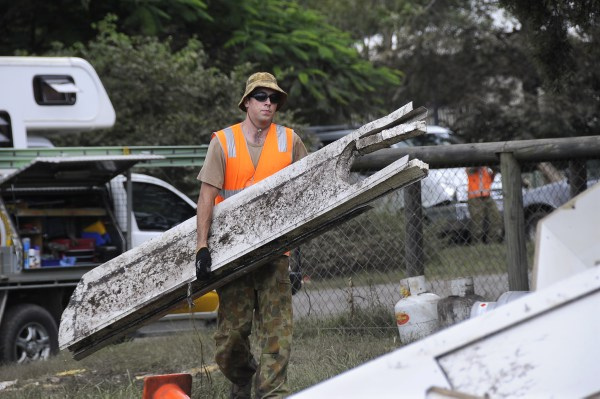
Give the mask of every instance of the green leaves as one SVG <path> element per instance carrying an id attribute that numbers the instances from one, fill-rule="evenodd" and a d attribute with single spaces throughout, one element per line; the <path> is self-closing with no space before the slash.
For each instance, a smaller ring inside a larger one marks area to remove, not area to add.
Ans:
<path id="1" fill-rule="evenodd" d="M 103 44 L 113 43 L 123 49 L 127 47 L 135 55 L 141 36 L 154 37 L 166 45 L 163 56 L 167 59 L 182 57 L 181 51 L 195 38 L 201 42 L 207 55 L 206 64 L 229 75 L 238 65 L 251 64 L 253 70 L 273 71 L 284 88 L 289 88 L 290 94 L 285 110 L 296 110 L 295 115 L 310 123 L 346 123 L 348 118 L 364 119 L 374 112 L 381 114 L 386 112 L 378 109 L 386 103 L 381 95 L 372 101 L 364 101 L 367 93 L 381 89 L 398 87 L 402 75 L 396 70 L 376 66 L 361 56 L 351 36 L 327 23 L 322 15 L 306 6 L 305 1 L 287 0 L 107 0 L 100 2 L 73 0 L 59 0 L 52 2 L 37 0 L 26 0 L 6 7 L 5 13 L 0 16 L 0 24 L 5 28 L 0 36 L 0 49 L 10 55 L 17 48 L 30 53 L 41 54 L 53 48 L 51 42 L 59 41 L 64 48 L 80 43 L 84 46 L 102 39 Z M 354 11 L 356 18 L 360 20 L 365 13 Z M 96 38 L 95 28 L 100 28 L 100 37 Z M 121 62 L 136 64 L 135 59 Z M 240 87 L 244 84 L 245 76 L 238 83 Z"/>
<path id="2" fill-rule="evenodd" d="M 80 145 L 181 145 L 208 144 L 212 132 L 239 120 L 243 115 L 237 108 L 240 92 L 239 82 L 244 79 L 248 71 L 247 66 L 236 67 L 230 73 L 225 74 L 207 65 L 208 59 L 199 40 L 190 40 L 180 51 L 172 51 L 169 42 L 150 37 L 128 36 L 117 32 L 113 16 L 98 24 L 99 32 L 97 38 L 87 44 L 59 50 L 55 55 L 78 55 L 90 61 L 97 71 L 107 90 L 117 114 L 115 127 L 107 131 L 81 134 L 78 138 Z M 65 136 L 64 140 L 73 140 L 73 136 Z"/>
<path id="3" fill-rule="evenodd" d="M 304 72 L 302 72 L 298 74 L 298 78 L 301 83 L 306 86 L 309 82 L 309 77 L 308 73 Z"/>
<path id="4" fill-rule="evenodd" d="M 383 105 L 383 98 L 377 97 L 370 101 L 364 101 L 365 95 L 380 88 L 400 85 L 401 73 L 385 68 L 379 68 L 361 58 L 350 36 L 326 23 L 320 14 L 300 6 L 296 1 L 256 0 L 246 0 L 241 7 L 236 2 L 226 1 L 229 13 L 234 13 L 235 25 L 222 26 L 223 31 L 232 32 L 224 47 L 229 58 L 234 57 L 237 62 L 249 62 L 255 64 L 257 69 L 273 71 L 284 88 L 288 87 L 290 95 L 286 107 L 297 111 L 296 115 L 313 124 L 347 122 L 348 118 L 359 116 L 366 117 Z"/>
<path id="5" fill-rule="evenodd" d="M 105 0 L 101 1 L 61 0 L 52 1 L 34 0 L 25 0 L 16 2 L 4 2 L 0 16 L 0 26 L 4 27 L 0 40 L 0 53 L 11 54 L 17 49 L 39 54 L 49 50 L 52 46 L 52 42 L 58 41 L 68 46 L 78 42 L 86 43 L 94 38 L 95 32 L 90 26 L 102 20 L 109 14 L 116 15 L 119 19 L 119 30 L 130 35 L 144 35 L 164 37 L 175 36 L 183 42 L 194 35 L 193 28 L 182 36 L 180 29 L 212 21 L 212 18 L 207 11 L 207 4 L 202 0 Z"/>

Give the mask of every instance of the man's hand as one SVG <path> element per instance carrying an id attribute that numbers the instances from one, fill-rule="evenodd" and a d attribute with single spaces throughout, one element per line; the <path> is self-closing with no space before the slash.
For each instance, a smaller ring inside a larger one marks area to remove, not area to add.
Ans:
<path id="1" fill-rule="evenodd" d="M 207 279 L 210 273 L 211 266 L 212 262 L 210 253 L 207 247 L 201 247 L 196 253 L 196 259 L 195 263 L 196 273 L 197 280 L 202 281 Z"/>

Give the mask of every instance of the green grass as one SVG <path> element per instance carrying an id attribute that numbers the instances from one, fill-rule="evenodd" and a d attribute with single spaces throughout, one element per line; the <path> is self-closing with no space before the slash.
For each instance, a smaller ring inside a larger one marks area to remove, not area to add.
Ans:
<path id="1" fill-rule="evenodd" d="M 167 337 L 145 338 L 107 347 L 81 361 L 72 360 L 69 353 L 63 352 L 47 361 L 23 365 L 0 365 L 0 382 L 17 380 L 17 384 L 0 391 L 1 398 L 96 398 L 117 399 L 141 398 L 144 376 L 149 375 L 189 372 L 193 375 L 193 398 L 226 398 L 230 385 L 214 365 L 214 344 L 211 327 L 191 333 L 180 334 Z M 325 319 L 309 318 L 296 323 L 293 352 L 289 368 L 289 384 L 293 392 L 297 392 L 399 347 L 393 316 L 388 308 L 372 308 L 365 310 L 357 308 L 352 315 L 348 312 Z M 482 244 L 469 246 L 440 246 L 426 253 L 425 271 L 428 280 L 447 279 L 465 275 L 506 273 L 506 247 L 502 244 Z M 368 286 L 398 281 L 406 276 L 401 269 L 384 272 L 372 271 L 352 274 L 352 286 Z M 328 279 L 315 279 L 303 288 L 307 290 L 339 288 L 349 287 L 348 277 L 335 277 Z M 528 264 L 532 265 L 533 245 L 528 245 Z M 74 371 L 66 376 L 59 373 Z"/>
<path id="2" fill-rule="evenodd" d="M 442 280 L 451 279 L 468 275 L 481 275 L 506 273 L 506 246 L 502 244 L 478 244 L 476 245 L 458 245 L 442 247 L 425 254 L 425 274 L 428 280 Z M 311 280 L 310 284 L 306 284 L 303 288 L 309 291 L 327 289 L 343 289 L 349 287 L 350 283 L 354 286 L 369 286 L 388 283 L 392 281 L 397 282 L 407 277 L 404 270 L 390 270 L 384 271 L 372 270 L 353 273 L 349 278 L 339 276 L 323 279 L 315 278 Z M 529 250 L 529 264 L 532 265 L 533 250 Z"/>
<path id="3" fill-rule="evenodd" d="M 476 245 L 454 246 L 450 246 L 440 249 L 431 256 L 425 267 L 425 273 L 428 279 L 432 280 L 437 279 L 449 279 L 464 276 L 466 272 L 471 275 L 481 275 L 502 273 L 506 273 L 506 246 L 503 244 L 474 244 Z"/>
<path id="4" fill-rule="evenodd" d="M 326 289 L 347 289 L 351 283 L 353 287 L 362 286 L 369 286 L 388 283 L 391 281 L 398 281 L 406 277 L 404 271 L 395 271 L 381 272 L 377 271 L 373 272 L 365 272 L 367 271 L 354 273 L 351 277 L 334 277 L 322 279 L 317 278 L 310 281 L 310 283 L 304 285 L 303 288 L 310 291 L 316 291 Z"/>
<path id="5" fill-rule="evenodd" d="M 191 333 L 173 335 L 168 337 L 143 338 L 107 347 L 80 361 L 73 360 L 68 353 L 63 352 L 47 361 L 23 365 L 0 365 L 0 382 L 17 380 L 16 384 L 0 392 L 0 398 L 27 398 L 88 398 L 125 399 L 141 397 L 143 386 L 143 376 L 187 372 L 193 374 L 193 387 L 192 398 L 218 398 L 227 397 L 230 385 L 215 366 L 213 360 L 214 352 L 213 329 L 207 328 Z M 397 348 L 400 344 L 396 341 L 397 330 L 354 333 L 351 328 L 347 334 L 338 328 L 350 323 L 360 323 L 357 316 L 347 319 L 340 324 L 340 319 L 322 322 L 320 329 L 314 324 L 296 327 L 293 350 L 288 373 L 290 387 L 294 393 L 299 391 Z M 59 375 L 70 371 L 71 375 Z"/>

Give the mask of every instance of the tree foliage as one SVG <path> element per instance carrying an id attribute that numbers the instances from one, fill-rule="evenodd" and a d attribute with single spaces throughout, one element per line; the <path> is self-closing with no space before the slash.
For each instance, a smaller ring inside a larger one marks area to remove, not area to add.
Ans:
<path id="1" fill-rule="evenodd" d="M 359 43 L 363 57 L 367 59 L 371 57 L 377 58 L 381 52 L 391 48 L 394 37 L 399 27 L 405 24 L 414 17 L 430 7 L 429 3 L 411 0 L 348 0 L 344 1 L 332 0 L 300 0 L 304 6 L 318 11 L 324 15 L 327 22 L 350 34 L 355 41 Z"/>
<path id="2" fill-rule="evenodd" d="M 225 13 L 229 17 L 205 25 L 206 33 L 212 32 L 213 54 L 223 64 L 252 63 L 259 69 L 273 72 L 289 92 L 289 108 L 298 110 L 297 115 L 311 124 L 348 122 L 352 118 L 362 119 L 372 113 L 381 113 L 380 107 L 385 106 L 385 99 L 377 95 L 381 88 L 400 85 L 400 71 L 384 67 L 377 67 L 360 56 L 351 37 L 340 30 L 326 23 L 320 14 L 302 7 L 296 1 L 266 0 L 248 0 L 243 2 L 224 0 L 209 4 L 209 10 L 213 15 Z"/>
<path id="3" fill-rule="evenodd" d="M 207 60 L 200 43 L 192 39 L 180 51 L 172 52 L 168 42 L 160 41 L 154 37 L 130 36 L 117 32 L 114 17 L 109 17 L 98 24 L 98 36 L 86 44 L 77 44 L 68 48 L 58 47 L 53 50 L 54 55 L 75 55 L 89 60 L 96 69 L 108 92 L 117 114 L 117 119 L 114 128 L 95 134 L 80 134 L 79 143 L 85 145 L 193 145 L 208 142 L 212 132 L 238 120 L 243 116 L 237 107 L 248 66 L 235 68 L 229 75 L 207 66 Z"/>
<path id="4" fill-rule="evenodd" d="M 95 34 L 92 24 L 103 20 L 108 13 L 118 16 L 118 30 L 129 35 L 146 35 L 164 37 L 177 30 L 177 26 L 185 24 L 193 24 L 212 19 L 206 12 L 206 3 L 202 0 L 57 0 L 50 1 L 40 0 L 22 0 L 18 1 L 0 0 L 0 22 L 3 32 L 0 36 L 0 54 L 9 55 L 16 50 L 24 50 L 29 53 L 40 54 L 50 49 L 53 42 L 59 42 L 68 46 L 78 42 L 86 42 L 93 39 Z M 189 36 L 182 41 L 187 41 Z"/>
<path id="5" fill-rule="evenodd" d="M 404 71 L 406 78 L 401 86 L 391 88 L 387 92 L 387 97 L 398 103 L 412 101 L 417 105 L 424 105 L 429 109 L 432 123 L 448 125 L 473 140 L 484 140 L 498 135 L 498 130 L 508 127 L 502 124 L 497 128 L 482 130 L 473 123 L 481 121 L 466 118 L 455 111 L 452 120 L 439 114 L 443 110 L 472 110 L 484 103 L 489 103 L 492 98 L 509 102 L 515 85 L 510 78 L 521 71 L 528 80 L 536 80 L 530 74 L 526 57 L 517 63 L 514 43 L 515 39 L 494 28 L 488 7 L 477 2 L 465 2 L 454 0 L 424 1 L 390 0 L 374 0 L 359 18 L 351 16 L 365 2 L 354 0 L 348 10 L 338 7 L 331 18 L 353 26 L 355 38 L 370 36 L 362 40 L 365 45 L 364 55 L 390 67 Z M 334 2 L 326 0 L 322 2 L 310 1 L 311 5 L 325 8 Z M 356 27 L 362 27 L 365 31 L 359 32 Z M 387 17 L 383 18 L 385 10 L 389 11 Z"/>
<path id="6" fill-rule="evenodd" d="M 3 33 L 0 37 L 0 53 L 44 54 L 54 41 L 62 44 L 60 55 L 71 55 L 73 51 L 91 60 L 100 70 L 118 110 L 118 133 L 106 133 L 105 140 L 123 140 L 124 134 L 143 140 L 142 131 L 155 135 L 156 144 L 171 140 L 152 130 L 151 121 L 160 121 L 174 141 L 191 142 L 183 133 L 173 133 L 178 129 L 212 129 L 230 121 L 246 77 L 241 74 L 259 70 L 274 72 L 290 95 L 285 116 L 310 124 L 362 122 L 390 111 L 408 101 L 429 107 L 436 123 L 444 123 L 472 141 L 571 135 L 597 134 L 600 127 L 596 113 L 600 106 L 597 66 L 600 4 L 596 0 L 552 1 L 501 0 L 499 4 L 518 19 L 510 30 L 493 23 L 499 3 L 490 1 L 430 0 L 267 0 L 128 0 L 124 1 L 28 0 L 17 2 L 1 0 Z M 92 26 L 111 12 L 119 17 L 111 20 L 112 32 L 98 38 Z M 214 112 L 207 112 L 198 89 L 212 93 L 217 86 L 222 88 L 221 99 L 213 103 Z M 164 95 L 164 101 L 140 105 L 140 99 Z M 147 83 L 142 88 L 131 82 L 144 78 Z M 202 73 L 189 65 L 193 62 L 201 66 Z M 132 93 L 120 92 L 126 86 Z M 196 110 L 196 101 L 204 105 Z"/>
<path id="7" fill-rule="evenodd" d="M 594 114 L 599 107 L 598 73 L 591 60 L 598 59 L 597 31 L 598 3 L 593 1 L 573 2 L 531 2 L 523 0 L 507 0 L 500 2 L 506 6 L 512 27 L 500 26 L 494 18 L 501 11 L 495 2 L 463 2 L 455 0 L 371 0 L 366 8 L 363 0 L 350 0 L 342 5 L 332 0 L 304 0 L 307 5 L 326 13 L 328 22 L 351 31 L 354 38 L 365 44 L 363 55 L 389 67 L 402 70 L 407 75 L 400 88 L 394 88 L 388 97 L 414 101 L 430 108 L 434 123 L 445 124 L 470 141 L 493 141 L 526 138 L 595 134 L 599 132 L 598 119 Z M 519 18 L 514 21 L 511 11 Z"/>
<path id="8" fill-rule="evenodd" d="M 546 81 L 548 89 L 559 89 L 561 80 L 567 75 L 571 74 L 577 67 L 577 56 L 573 41 L 569 30 L 571 29 L 584 39 L 590 39 L 599 22 L 600 14 L 600 3 L 596 0 L 587 0 L 575 1 L 565 0 L 541 1 L 513 0 L 500 0 L 500 2 L 517 17 L 522 25 L 524 32 L 532 45 L 532 56 L 536 59 Z"/>
<path id="9" fill-rule="evenodd" d="M 248 0 L 241 2 L 234 0 L 207 1 L 199 0 L 166 0 L 90 1 L 60 0 L 53 2 L 35 0 L 6 4 L 6 12 L 0 21 L 7 29 L 0 38 L 0 51 L 9 54 L 18 49 L 27 53 L 42 54 L 50 48 L 52 42 L 57 41 L 67 46 L 77 42 L 85 43 L 93 39 L 95 33 L 91 26 L 104 18 L 109 12 L 119 18 L 113 21 L 119 31 L 131 36 L 155 37 L 162 41 L 167 41 L 173 51 L 178 51 L 194 38 L 202 43 L 207 55 L 206 63 L 228 74 L 238 66 L 251 62 L 255 70 L 271 71 L 280 79 L 282 86 L 289 90 L 288 109 L 298 109 L 297 116 L 312 124 L 322 123 L 345 122 L 350 118 L 364 119 L 371 113 L 381 114 L 379 107 L 385 104 L 384 98 L 375 94 L 384 87 L 399 85 L 401 74 L 395 70 L 377 67 L 360 57 L 350 36 L 328 24 L 315 12 L 301 7 L 294 0 Z"/>
<path id="10" fill-rule="evenodd" d="M 597 113 L 600 108 L 600 73 L 596 65 L 600 55 L 599 47 L 600 31 L 598 24 L 600 16 L 600 3 L 594 0 L 572 1 L 561 0 L 532 2 L 521 0 L 500 0 L 502 4 L 517 17 L 521 25 L 519 32 L 526 44 L 524 51 L 532 61 L 540 79 L 535 95 L 530 95 L 523 104 L 525 114 L 522 119 L 523 124 L 536 137 L 547 137 L 592 135 L 600 133 L 600 122 Z"/>

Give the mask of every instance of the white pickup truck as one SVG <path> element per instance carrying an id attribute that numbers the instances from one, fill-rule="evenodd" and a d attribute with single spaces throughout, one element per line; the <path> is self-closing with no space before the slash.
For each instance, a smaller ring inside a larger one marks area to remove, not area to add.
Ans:
<path id="1" fill-rule="evenodd" d="M 23 168 L 0 170 L 0 361 L 23 362 L 45 358 L 58 350 L 57 334 L 60 316 L 81 276 L 96 266 L 158 235 L 195 215 L 196 204 L 170 184 L 154 177 L 128 172 L 137 162 L 157 157 L 150 155 L 85 155 L 35 158 Z M 30 133 L 42 132 L 46 135 L 110 127 L 114 124 L 115 112 L 99 78 L 89 62 L 76 58 L 0 57 L 0 122 L 0 147 L 5 147 L 3 157 L 14 150 L 15 159 L 32 143 L 40 143 Z M 196 300 L 193 309 L 195 319 L 214 319 L 219 299 L 214 291 Z M 186 307 L 184 311 L 164 317 L 162 321 L 146 327 L 148 333 L 169 329 L 165 324 L 178 324 L 182 318 L 188 326 L 191 321 Z M 49 146 L 47 139 L 41 145 Z"/>

